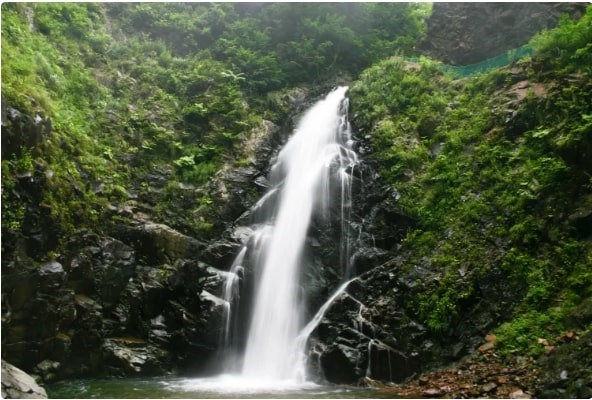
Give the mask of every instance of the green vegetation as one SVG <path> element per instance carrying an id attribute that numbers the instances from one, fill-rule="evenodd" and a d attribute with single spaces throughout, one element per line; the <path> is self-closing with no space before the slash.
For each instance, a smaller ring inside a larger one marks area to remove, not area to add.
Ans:
<path id="1" fill-rule="evenodd" d="M 502 318 L 509 321 L 497 331 L 502 351 L 524 351 L 537 355 L 545 350 L 536 339 L 555 336 L 568 329 L 567 316 L 585 299 L 592 297 L 592 247 L 590 241 L 578 233 L 568 218 L 579 210 L 590 210 L 592 196 L 590 155 L 592 148 L 592 81 L 590 75 L 590 21 L 592 10 L 589 6 L 586 16 L 577 23 L 565 18 L 557 29 L 545 32 L 532 40 L 537 55 L 507 68 L 455 81 L 433 62 L 421 58 L 416 64 L 395 57 L 379 63 L 363 72 L 351 90 L 352 106 L 359 117 L 356 123 L 371 139 L 373 151 L 371 156 L 385 180 L 401 193 L 399 204 L 403 212 L 417 220 L 417 227 L 408 233 L 401 251 L 410 253 L 409 268 L 427 257 L 430 267 L 439 277 L 429 284 L 430 289 L 408 300 L 408 305 L 428 327 L 437 332 L 445 331 L 474 303 L 482 280 L 492 271 L 502 271 L 507 287 L 523 293 L 515 310 L 508 310 Z"/>
<path id="2" fill-rule="evenodd" d="M 2 104 L 27 116 L 51 119 L 52 133 L 26 148 L 3 150 L 2 171 L 2 234 L 19 239 L 28 206 L 44 208 L 43 224 L 55 226 L 58 237 L 65 237 L 86 226 L 107 230 L 114 219 L 106 211 L 111 207 L 124 207 L 132 201 L 147 204 L 153 217 L 194 236 L 211 235 L 212 218 L 216 218 L 215 202 L 207 201 L 205 191 L 181 189 L 208 183 L 225 162 L 236 162 L 242 143 L 264 118 L 281 122 L 288 110 L 274 99 L 273 92 L 299 85 L 324 84 L 342 75 L 352 74 L 394 51 L 409 52 L 422 33 L 423 19 L 430 8 L 422 4 L 260 3 L 2 3 Z M 23 164 L 30 159 L 29 172 L 36 177 L 40 198 L 28 199 L 25 205 L 19 197 Z M 184 212 L 185 207 L 199 206 L 199 215 Z M 149 176 L 162 176 L 167 181 L 156 184 Z M 183 216 L 170 220 L 171 212 Z"/>
<path id="3" fill-rule="evenodd" d="M 423 33 L 423 20 L 429 11 L 427 3 L 2 3 L 2 103 L 32 118 L 50 118 L 53 132 L 30 146 L 7 148 L 3 137 L 2 178 L 2 253 L 17 254 L 23 239 L 42 229 L 57 239 L 38 258 L 60 253 L 63 239 L 85 228 L 105 234 L 112 225 L 128 217 L 127 207 L 149 212 L 151 220 L 165 223 L 191 236 L 203 238 L 214 235 L 217 202 L 202 188 L 225 163 L 244 165 L 241 145 L 264 118 L 280 123 L 289 111 L 278 100 L 288 88 L 310 86 L 312 95 L 359 75 L 350 92 L 358 129 L 371 138 L 371 159 L 387 183 L 401 192 L 400 209 L 418 222 L 403 241 L 403 251 L 409 254 L 408 267 L 426 262 L 437 277 L 425 291 L 408 300 L 407 307 L 434 332 L 445 332 L 479 295 L 480 283 L 497 270 L 519 297 L 516 308 L 499 317 L 508 321 L 496 331 L 504 351 L 543 352 L 536 340 L 552 330 L 558 334 L 569 328 L 567 318 L 583 300 L 592 297 L 592 248 L 588 233 L 579 232 L 578 217 L 592 210 L 592 155 L 591 7 L 578 23 L 565 18 L 557 29 L 546 31 L 532 40 L 534 55 L 505 68 L 457 80 L 443 65 L 425 58 L 405 62 Z"/>
<path id="4" fill-rule="evenodd" d="M 232 67 L 233 73 L 244 78 L 240 85 L 249 93 L 263 93 L 307 82 L 325 82 L 337 73 L 357 73 L 362 68 L 397 51 L 409 53 L 422 33 L 424 19 L 429 11 L 429 5 L 401 3 L 397 4 L 363 3 L 263 3 L 241 4 L 222 3 L 204 4 L 193 3 L 180 6 L 175 4 L 157 3 L 153 4 L 122 4 L 113 9 L 115 13 L 124 14 L 122 28 L 129 33 L 144 32 L 154 40 L 162 40 L 171 46 L 175 55 L 184 55 L 201 52 Z"/>
<path id="5" fill-rule="evenodd" d="M 592 22 L 592 16 L 589 6 L 584 16 L 577 22 L 572 21 L 569 17 L 563 16 L 558 29 L 548 30 L 542 32 L 532 40 L 532 44 L 538 51 L 538 58 L 540 62 L 546 64 L 547 67 L 554 70 L 559 70 L 563 73 L 579 71 L 585 73 L 590 73 L 592 61 L 592 33 L 590 29 Z"/>

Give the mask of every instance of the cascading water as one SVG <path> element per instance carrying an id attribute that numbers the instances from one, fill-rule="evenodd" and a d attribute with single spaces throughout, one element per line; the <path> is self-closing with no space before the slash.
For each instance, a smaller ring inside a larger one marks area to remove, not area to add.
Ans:
<path id="1" fill-rule="evenodd" d="M 358 161 L 356 153 L 351 149 L 352 142 L 347 117 L 347 87 L 339 87 L 307 111 L 298 124 L 292 136 L 279 154 L 276 163 L 272 169 L 272 188 L 255 206 L 256 213 L 270 217 L 265 221 L 257 221 L 252 238 L 247 241 L 249 257 L 253 262 L 253 278 L 255 282 L 254 298 L 245 350 L 240 374 L 242 379 L 261 382 L 290 383 L 303 381 L 303 309 L 300 280 L 303 250 L 313 214 L 326 215 L 331 204 L 332 185 L 340 185 L 341 201 L 341 217 L 346 218 L 350 199 L 351 171 Z M 347 266 L 349 244 L 340 244 L 343 277 L 349 274 Z M 235 283 L 228 283 L 226 291 L 227 296 L 234 296 L 230 287 Z M 236 279 L 236 274 L 230 274 L 229 279 Z M 233 297 L 225 299 L 231 304 Z M 240 257 L 246 256 L 243 250 Z M 304 329 L 310 330 L 310 324 Z"/>
<path id="2" fill-rule="evenodd" d="M 172 393 L 185 392 L 181 397 L 206 398 L 237 398 L 237 394 L 249 394 L 244 398 L 300 397 L 329 398 L 364 398 L 368 397 L 360 391 L 361 396 L 340 396 L 344 392 L 349 392 L 351 388 L 307 382 L 306 364 L 316 360 L 321 368 L 327 339 L 319 331 L 319 341 L 308 346 L 309 337 L 332 310 L 332 305 L 339 305 L 335 312 L 342 315 L 344 307 L 351 325 L 343 330 L 356 336 L 342 337 L 346 344 L 335 341 L 338 347 L 350 348 L 353 352 L 341 353 L 350 360 L 354 355 L 356 376 L 366 362 L 366 377 L 393 381 L 401 358 L 399 352 L 378 339 L 369 309 L 354 296 L 363 286 L 363 280 L 355 277 L 350 267 L 349 231 L 362 238 L 362 224 L 350 221 L 351 186 L 354 168 L 358 162 L 352 143 L 347 117 L 347 87 L 339 87 L 305 114 L 291 138 L 279 155 L 272 169 L 270 190 L 250 209 L 252 227 L 240 226 L 233 233 L 235 238 L 241 238 L 244 244 L 227 273 L 212 268 L 212 276 L 225 276 L 226 280 L 219 294 L 223 299 L 204 290 L 199 296 L 207 303 L 213 303 L 215 309 L 223 309 L 218 360 L 226 373 L 221 375 L 191 379 L 180 378 L 163 379 L 159 384 Z M 330 274 L 341 275 L 342 283 L 330 297 L 323 290 L 307 292 L 317 305 L 322 292 L 328 298 L 306 325 L 303 309 L 307 300 L 302 287 L 320 277 L 315 283 L 324 284 L 326 275 L 306 276 L 319 266 L 307 258 L 312 255 L 327 256 L 320 253 L 303 254 L 304 250 L 310 251 L 312 247 L 321 247 L 315 236 L 319 227 L 317 217 L 326 217 L 325 223 L 341 218 L 341 243 L 331 242 L 336 236 L 332 228 L 327 236 L 318 236 L 323 242 L 336 246 L 326 259 L 335 264 L 341 263 L 341 271 L 337 271 L 326 262 L 322 262 L 321 268 L 330 267 Z M 329 316 L 328 331 L 344 326 L 341 322 L 334 326 Z M 150 393 L 154 390 L 153 382 L 148 382 Z M 332 211 L 330 205 L 341 208 Z M 313 357 L 306 359 L 308 350 Z"/>

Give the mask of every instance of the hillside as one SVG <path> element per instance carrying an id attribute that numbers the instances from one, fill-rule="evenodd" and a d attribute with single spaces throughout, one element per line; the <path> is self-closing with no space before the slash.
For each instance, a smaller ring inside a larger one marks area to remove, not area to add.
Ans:
<path id="1" fill-rule="evenodd" d="M 337 85 L 349 85 L 349 115 L 361 167 L 352 173 L 354 185 L 352 213 L 344 222 L 329 224 L 314 221 L 307 241 L 313 261 L 307 264 L 306 311 L 311 315 L 341 283 L 336 266 L 340 250 L 335 245 L 339 227 L 351 237 L 351 264 L 357 276 L 312 335 L 311 355 L 317 374 L 334 383 L 402 382 L 468 358 L 478 366 L 494 359 L 501 369 L 516 365 L 517 357 L 537 372 L 524 381 L 501 384 L 483 393 L 439 390 L 438 396 L 508 396 L 510 388 L 537 397 L 591 397 L 591 360 L 585 356 L 592 326 L 592 7 L 571 6 L 578 18 L 561 17 L 557 28 L 523 34 L 534 54 L 497 69 L 468 75 L 418 52 L 430 42 L 429 53 L 458 64 L 458 48 L 442 54 L 446 46 L 429 34 L 449 12 L 433 13 L 429 27 L 430 3 L 2 3 L 2 359 L 40 377 L 45 384 L 76 378 L 204 373 L 217 368 L 223 309 L 217 297 L 245 236 L 251 208 L 266 191 L 272 160 L 286 141 L 302 112 Z M 546 26 L 552 26 L 560 14 L 556 9 Z M 421 388 L 426 381 L 408 381 Z"/>

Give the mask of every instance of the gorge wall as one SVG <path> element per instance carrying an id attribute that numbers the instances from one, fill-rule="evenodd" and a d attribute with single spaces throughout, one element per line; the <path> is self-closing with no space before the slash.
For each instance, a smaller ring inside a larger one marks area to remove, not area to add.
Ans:
<path id="1" fill-rule="evenodd" d="M 425 38 L 417 48 L 428 56 L 452 65 L 466 65 L 473 64 L 504 53 L 509 50 L 515 49 L 525 44 L 539 31 L 555 27 L 564 13 L 577 20 L 584 14 L 587 3 L 490 3 L 486 2 L 472 3 L 456 3 L 436 2 L 433 6 L 433 12 L 427 22 L 428 30 Z"/>
<path id="2" fill-rule="evenodd" d="M 352 264 L 357 276 L 339 295 L 311 337 L 309 352 L 312 375 L 332 382 L 354 384 L 365 378 L 398 382 L 430 368 L 448 364 L 474 352 L 490 331 L 507 321 L 526 296 L 543 296 L 529 289 L 548 282 L 536 274 L 513 279 L 504 267 L 538 262 L 537 254 L 552 254 L 558 264 L 541 263 L 544 271 L 564 264 L 562 250 L 574 269 L 585 267 L 587 253 L 581 251 L 590 240 L 590 194 L 587 188 L 590 170 L 590 136 L 566 137 L 565 132 L 590 132 L 590 76 L 579 72 L 554 70 L 549 59 L 510 66 L 477 83 L 450 82 L 432 67 L 391 59 L 372 76 L 370 70 L 351 93 L 355 146 L 363 162 L 354 174 L 352 215 L 344 224 L 352 239 Z M 73 197 L 91 189 L 100 199 L 102 221 L 110 221 L 100 230 L 91 224 L 67 236 L 43 196 L 57 189 L 51 184 L 54 171 L 41 161 L 50 139 L 59 143 L 50 118 L 40 114 L 26 115 L 2 102 L 3 159 L 33 145 L 38 160 L 30 163 L 31 170 L 17 174 L 9 188 L 3 180 L 3 197 L 22 208 L 22 230 L 2 231 L 2 358 L 47 382 L 78 377 L 156 375 L 174 371 L 190 374 L 206 372 L 218 355 L 224 307 L 219 298 L 227 271 L 241 247 L 250 216 L 249 209 L 267 188 L 270 162 L 290 133 L 296 119 L 320 92 L 328 92 L 331 87 L 303 86 L 276 97 L 292 115 L 277 124 L 265 119 L 242 137 L 234 155 L 207 183 L 197 186 L 174 181 L 173 166 L 139 164 L 140 157 L 127 154 L 117 161 L 130 166 L 143 165 L 121 199 L 103 191 L 102 181 L 86 180 L 82 188 L 69 176 L 68 185 Z M 475 62 L 523 44 L 538 27 L 551 27 L 565 9 L 577 17 L 582 5 L 545 3 L 523 5 L 499 3 L 459 4 L 436 3 L 423 50 L 433 57 L 458 65 Z M 309 316 L 339 287 L 337 238 L 340 234 L 339 215 L 331 215 L 331 225 L 314 221 L 306 244 L 310 261 L 306 266 Z M 499 167 L 508 177 L 532 167 L 541 176 L 519 175 L 489 193 L 487 177 L 470 188 L 459 178 L 464 173 L 478 175 L 497 160 L 471 158 L 480 149 L 488 154 L 489 140 L 506 143 Z M 410 214 L 403 205 L 419 189 L 418 203 L 426 198 L 472 205 L 460 230 L 455 221 L 443 218 L 434 229 L 432 208 Z M 569 369 L 569 380 L 560 379 L 564 370 L 558 366 L 549 373 L 549 394 L 573 384 L 585 373 L 585 359 L 581 369 Z M 585 330 L 592 320 L 589 303 L 583 303 L 565 317 L 573 330 Z M 469 236 L 483 238 L 474 260 L 464 247 L 451 256 L 455 247 Z M 209 237 L 199 237 L 186 221 L 199 221 L 213 226 Z M 468 139 L 450 137 L 466 120 L 477 128 Z M 517 220 L 510 202 L 525 206 L 518 213 L 537 216 L 539 222 Z M 455 149 L 468 157 L 458 164 L 441 162 L 438 155 L 456 156 Z M 404 241 L 412 232 L 423 240 L 420 247 L 405 247 Z M 540 152 L 523 164 L 523 142 Z M 483 206 L 503 197 L 508 203 L 493 211 Z M 571 284 L 585 295 L 587 275 Z M 167 198 L 167 209 L 157 215 L 157 199 Z M 428 168 L 444 170 L 418 182 Z M 156 133 L 143 126 L 139 139 Z M 431 306 L 437 306 L 436 321 L 430 321 Z M 515 163 L 512 171 L 504 169 L 506 158 Z M 511 257 L 526 247 L 530 256 Z M 198 117 L 209 102 L 192 111 Z M 458 292 L 458 304 L 445 303 Z M 337 84 L 349 84 L 352 79 L 336 78 Z M 544 175 L 550 168 L 558 174 L 550 178 Z M 125 135 L 135 131 L 126 125 Z M 565 238 L 571 247 L 561 248 Z M 444 293 L 433 289 L 443 285 Z"/>

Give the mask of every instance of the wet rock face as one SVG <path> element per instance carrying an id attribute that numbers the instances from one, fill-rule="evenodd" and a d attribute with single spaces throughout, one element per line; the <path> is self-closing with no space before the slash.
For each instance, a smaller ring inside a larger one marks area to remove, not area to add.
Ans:
<path id="1" fill-rule="evenodd" d="M 1 115 L 2 113 L 2 159 L 6 158 L 16 153 L 24 148 L 32 148 L 42 142 L 46 137 L 50 135 L 52 128 L 52 124 L 49 118 L 39 114 L 31 115 L 23 114 L 18 110 L 9 106 L 3 100 Z"/>
<path id="2" fill-rule="evenodd" d="M 21 250 L 28 256 L 40 262 L 48 252 L 55 251 L 63 229 L 55 223 L 49 207 L 43 206 L 43 199 L 49 177 L 55 172 L 48 169 L 40 163 L 36 163 L 31 170 L 17 172 L 14 188 L 9 190 L 3 185 L 3 194 L 10 204 L 22 204 L 24 212 L 21 229 L 16 231 L 6 225 L 2 230 L 3 260 L 8 260 Z M 4 139 L 4 127 L 2 133 Z"/>
<path id="3" fill-rule="evenodd" d="M 314 278 L 306 286 L 312 295 L 316 282 L 325 289 L 315 296 L 311 296 L 311 310 L 318 310 L 345 277 L 344 272 L 334 266 L 339 265 L 341 254 L 338 245 L 342 234 L 346 235 L 349 247 L 347 260 L 350 277 L 357 276 L 329 307 L 323 319 L 312 333 L 309 345 L 309 373 L 335 383 L 357 384 L 364 377 L 386 381 L 399 382 L 419 371 L 420 346 L 425 338 L 425 328 L 410 319 L 393 295 L 392 290 L 397 290 L 396 279 L 389 267 L 378 268 L 396 255 L 397 245 L 408 229 L 414 225 L 414 221 L 401 212 L 397 203 L 399 196 L 397 191 L 385 185 L 375 170 L 375 166 L 369 161 L 361 163 L 354 171 L 352 205 L 351 212 L 343 225 L 339 215 L 334 215 L 329 224 L 317 227 L 313 225 L 311 241 L 317 243 L 313 254 L 319 265 L 312 269 Z M 364 143 L 360 143 L 360 151 L 363 152 Z"/>
<path id="4" fill-rule="evenodd" d="M 420 50 L 432 57 L 453 65 L 466 65 L 476 63 L 519 47 L 527 43 L 533 35 L 543 29 L 555 27 L 563 13 L 567 13 L 574 18 L 580 18 L 585 9 L 587 3 L 434 3 L 433 12 L 427 23 L 428 28 L 426 40 L 419 46 Z"/>
<path id="5" fill-rule="evenodd" d="M 418 358 L 414 354 L 408 356 L 378 341 L 371 341 L 369 344 L 368 356 L 369 360 L 368 368 L 366 376 L 373 379 L 389 382 L 400 382 L 419 371 L 419 365 Z"/>
<path id="6" fill-rule="evenodd" d="M 144 247 L 132 240 L 134 236 L 123 237 L 130 243 L 89 233 L 83 233 L 67 242 L 64 254 L 59 260 L 43 263 L 28 259 L 16 259 L 2 269 L 2 354 L 3 358 L 37 374 L 46 382 L 67 378 L 96 376 L 159 375 L 177 368 L 194 368 L 213 358 L 217 349 L 223 313 L 217 298 L 221 289 L 218 270 L 198 261 L 185 258 L 198 242 L 162 225 L 154 229 L 146 229 L 149 239 L 161 245 L 157 250 L 164 256 L 146 266 L 138 258 L 146 256 Z M 134 228 L 128 227 L 121 231 L 134 232 Z"/>
<path id="7" fill-rule="evenodd" d="M 65 285 L 65 273 L 61 265 L 55 261 L 38 267 L 32 262 L 20 264 L 13 269 L 6 268 L 14 273 L 2 273 L 2 357 L 28 370 L 41 360 L 41 354 L 52 354 L 57 352 L 58 343 L 60 339 L 57 335 L 62 330 L 68 329 L 73 323 L 76 317 L 76 313 L 73 305 L 74 292 Z"/>
<path id="8" fill-rule="evenodd" d="M 230 162 L 222 167 L 204 189 L 215 202 L 213 206 L 215 210 L 214 229 L 221 237 L 226 237 L 229 233 L 230 224 L 237 220 L 242 220 L 242 224 L 248 225 L 250 215 L 247 210 L 255 203 L 266 190 L 266 180 L 271 166 L 270 162 L 285 140 L 287 130 L 283 129 L 271 122 L 264 120 L 261 125 L 254 128 L 249 137 L 241 146 L 241 152 L 237 157 L 242 158 L 242 164 L 237 166 L 235 162 Z"/>
<path id="9" fill-rule="evenodd" d="M 123 241 L 130 244 L 139 254 L 143 262 L 155 265 L 174 262 L 174 260 L 185 258 L 197 257 L 204 246 L 205 245 L 196 239 L 185 235 L 163 224 L 148 223 L 133 227 L 121 226 L 116 235 Z"/>
<path id="10" fill-rule="evenodd" d="M 167 372 L 170 361 L 170 354 L 164 350 L 153 345 L 137 340 L 122 338 L 106 339 L 102 345 L 102 349 L 107 363 L 113 371 L 113 375 L 121 374 L 123 376 L 146 375 L 161 375 Z"/>
<path id="11" fill-rule="evenodd" d="M 328 381 L 339 384 L 348 384 L 355 383 L 358 377 L 355 370 L 354 365 L 352 365 L 352 358 L 355 359 L 357 355 L 355 349 L 344 345 L 333 345 L 326 349 L 320 356 L 320 367 L 325 373 L 325 377 Z"/>
<path id="12" fill-rule="evenodd" d="M 350 283 L 344 291 L 338 296 L 328 309 L 322 320 L 312 334 L 309 349 L 309 371 L 333 383 L 357 384 L 364 377 L 391 382 L 399 382 L 420 371 L 420 345 L 424 341 L 426 332 L 424 327 L 414 322 L 406 316 L 404 311 L 392 298 L 380 297 L 376 301 L 370 284 L 361 277 Z"/>

